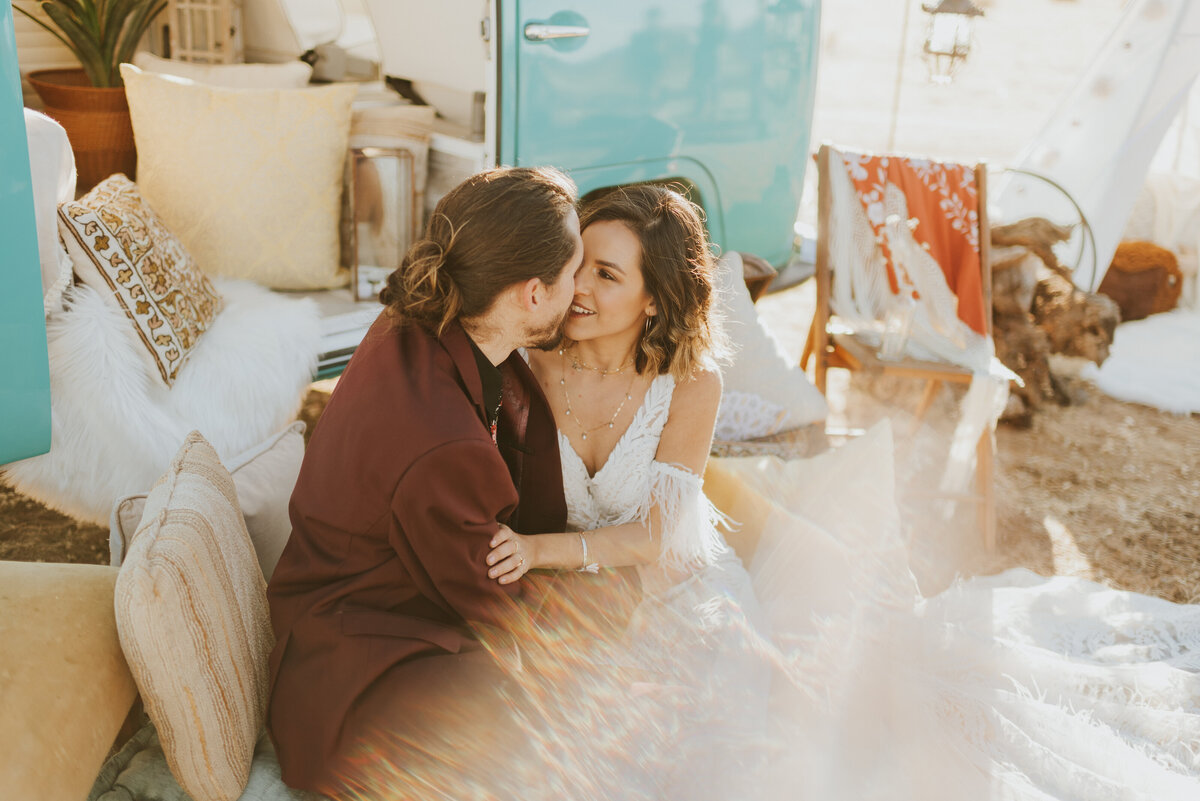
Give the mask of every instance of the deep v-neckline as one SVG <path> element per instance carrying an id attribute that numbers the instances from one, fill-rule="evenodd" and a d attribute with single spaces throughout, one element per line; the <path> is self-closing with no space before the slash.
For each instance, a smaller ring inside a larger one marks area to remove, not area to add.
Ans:
<path id="1" fill-rule="evenodd" d="M 593 473 L 589 471 L 585 462 L 567 435 L 559 428 L 557 432 L 560 439 L 560 452 L 564 446 L 574 458 L 588 480 L 594 483 L 609 465 L 614 462 L 614 458 L 625 443 L 643 414 L 652 393 L 655 389 L 656 384 L 666 376 L 662 374 L 655 376 L 646 390 L 630 422 L 622 433 L 602 464 Z"/>

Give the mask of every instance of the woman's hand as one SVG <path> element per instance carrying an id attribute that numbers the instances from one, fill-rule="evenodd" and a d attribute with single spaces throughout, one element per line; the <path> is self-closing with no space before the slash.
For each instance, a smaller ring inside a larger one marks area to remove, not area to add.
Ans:
<path id="1" fill-rule="evenodd" d="M 527 572 L 537 566 L 535 556 L 535 544 L 532 537 L 518 534 L 505 525 L 500 524 L 500 529 L 489 544 L 493 547 L 486 559 L 489 568 L 488 575 L 502 584 L 508 584 L 516 581 Z"/>

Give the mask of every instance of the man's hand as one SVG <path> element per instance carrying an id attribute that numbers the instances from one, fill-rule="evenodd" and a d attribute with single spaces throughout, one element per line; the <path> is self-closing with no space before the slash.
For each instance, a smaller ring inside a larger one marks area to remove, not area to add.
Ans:
<path id="1" fill-rule="evenodd" d="M 485 560 L 489 566 L 488 576 L 503 584 L 515 582 L 531 569 L 538 567 L 536 537 L 521 535 L 500 523 L 500 529 L 490 542 L 492 549 Z"/>

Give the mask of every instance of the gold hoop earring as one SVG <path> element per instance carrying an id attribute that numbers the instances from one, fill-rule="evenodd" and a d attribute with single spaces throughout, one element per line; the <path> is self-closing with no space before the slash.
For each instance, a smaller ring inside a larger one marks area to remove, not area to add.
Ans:
<path id="1" fill-rule="evenodd" d="M 652 325 L 652 317 L 647 315 L 643 329 L 643 336 L 638 339 L 637 348 L 642 358 L 648 360 L 650 355 L 648 341 Z"/>

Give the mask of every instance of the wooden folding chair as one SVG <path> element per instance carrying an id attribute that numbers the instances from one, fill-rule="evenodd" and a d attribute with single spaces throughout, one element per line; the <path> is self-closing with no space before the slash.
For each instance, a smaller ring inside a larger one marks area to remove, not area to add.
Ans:
<path id="1" fill-rule="evenodd" d="M 914 430 L 929 409 L 942 382 L 969 384 L 974 376 L 971 370 L 948 362 L 920 360 L 904 354 L 898 359 L 881 360 L 875 347 L 840 325 L 830 309 L 834 270 L 839 266 L 831 259 L 830 222 L 835 211 L 830 183 L 831 159 L 837 159 L 836 168 L 841 169 L 841 154 L 827 143 L 818 151 L 818 233 L 815 277 L 817 282 L 816 310 L 801 360 L 801 366 L 806 369 L 809 357 L 815 357 L 815 384 L 825 393 L 827 372 L 830 367 L 925 380 L 926 386 L 915 413 Z M 995 510 L 993 484 L 993 442 L 991 428 L 986 428 L 977 443 L 976 494 L 938 495 L 952 500 L 972 502 L 979 505 L 979 523 L 986 548 L 990 551 L 995 547 Z M 973 178 L 978 200 L 978 235 L 986 335 L 992 335 L 991 274 L 989 252 L 989 229 L 986 211 L 986 166 L 979 164 L 973 167 Z M 921 219 L 921 225 L 933 225 L 944 221 Z"/>

